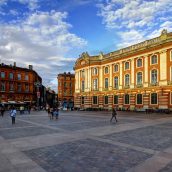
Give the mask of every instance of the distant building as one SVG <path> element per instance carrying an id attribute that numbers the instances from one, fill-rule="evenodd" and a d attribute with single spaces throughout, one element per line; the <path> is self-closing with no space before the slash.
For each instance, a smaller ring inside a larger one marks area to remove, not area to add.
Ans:
<path id="1" fill-rule="evenodd" d="M 40 103 L 40 91 L 41 91 L 40 87 L 42 84 L 42 78 L 38 75 L 36 71 L 33 70 L 33 66 L 29 64 L 29 68 L 27 68 L 17 67 L 15 61 L 13 65 L 7 65 L 3 63 L 0 64 L 0 102 L 3 103 L 28 103 L 35 104 L 39 101 Z M 35 83 L 39 83 L 40 84 L 38 87 L 38 84 L 36 87 Z"/>
<path id="2" fill-rule="evenodd" d="M 69 71 L 68 73 L 58 74 L 58 78 L 57 76 L 58 82 L 58 99 L 61 103 L 62 104 L 65 106 L 73 107 L 74 96 L 75 86 L 75 75 L 70 73 Z"/>
<path id="3" fill-rule="evenodd" d="M 172 32 L 167 34 L 167 30 L 163 30 L 160 36 L 113 52 L 106 54 L 101 53 L 95 56 L 91 56 L 87 53 L 83 53 L 77 60 L 74 67 L 75 73 L 75 107 L 86 109 L 89 108 L 103 108 L 110 109 L 113 107 L 117 107 L 123 109 L 138 109 L 147 109 L 151 108 L 158 109 L 172 109 Z"/>
<path id="4" fill-rule="evenodd" d="M 57 94 L 54 92 L 56 91 L 54 91 L 49 88 L 47 88 L 46 91 L 46 104 L 50 106 L 51 107 L 58 106 L 57 99 Z"/>

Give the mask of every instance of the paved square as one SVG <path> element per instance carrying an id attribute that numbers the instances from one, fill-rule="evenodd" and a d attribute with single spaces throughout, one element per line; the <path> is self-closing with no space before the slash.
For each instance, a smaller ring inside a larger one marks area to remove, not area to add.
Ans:
<path id="1" fill-rule="evenodd" d="M 24 153 L 37 163 L 48 172 L 55 172 L 59 171 L 68 172 L 80 172 L 84 171 L 91 172 L 95 171 L 100 172 L 120 171 L 122 172 L 127 170 L 150 157 L 152 155 L 141 152 L 134 150 L 112 145 L 107 143 L 97 141 L 89 139 L 84 140 L 57 145 L 49 147 L 42 148 L 29 151 L 27 151 Z"/>
<path id="2" fill-rule="evenodd" d="M 102 172 L 125 172 L 123 171 L 132 172 L 155 172 L 160 171 L 162 172 L 171 171 L 172 167 L 172 115 L 154 114 L 147 115 L 143 113 L 122 112 L 118 112 L 118 123 L 114 122 L 110 123 L 111 113 L 109 112 L 69 112 L 60 112 L 59 120 L 50 120 L 46 112 L 42 111 L 37 112 L 31 112 L 31 114 L 17 115 L 15 125 L 11 125 L 11 118 L 6 113 L 4 118 L 0 118 L 0 163 L 0 172 L 21 172 L 25 171 L 32 172 Z"/>
<path id="3" fill-rule="evenodd" d="M 172 127 L 166 127 L 166 125 L 164 124 L 162 125 L 153 126 L 142 128 L 140 128 L 135 130 L 127 131 L 119 133 L 112 134 L 105 136 L 101 137 L 107 139 L 114 141 L 116 141 L 133 145 L 138 146 L 155 150 L 162 150 L 171 146 L 172 144 Z M 172 126 L 172 123 L 171 124 Z"/>

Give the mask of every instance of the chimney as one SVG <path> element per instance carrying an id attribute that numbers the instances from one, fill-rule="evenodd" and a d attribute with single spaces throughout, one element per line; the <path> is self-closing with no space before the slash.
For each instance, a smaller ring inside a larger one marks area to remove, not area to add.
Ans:
<path id="1" fill-rule="evenodd" d="M 33 70 L 33 66 L 31 65 L 29 65 L 29 69 L 32 70 Z"/>
<path id="2" fill-rule="evenodd" d="M 16 62 L 14 62 L 14 67 L 16 67 Z"/>

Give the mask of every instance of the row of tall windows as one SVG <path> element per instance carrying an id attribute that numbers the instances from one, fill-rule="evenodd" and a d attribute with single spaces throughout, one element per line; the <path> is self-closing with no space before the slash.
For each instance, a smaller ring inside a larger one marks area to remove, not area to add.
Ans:
<path id="1" fill-rule="evenodd" d="M 158 57 L 157 55 L 153 55 L 152 57 L 151 55 L 151 62 L 152 66 L 153 64 L 157 64 L 158 62 Z M 137 59 L 136 64 L 137 67 L 141 67 L 143 66 L 143 62 L 142 58 L 138 58 L 140 59 Z M 124 68 L 125 70 L 129 70 L 130 68 L 130 63 L 128 60 L 126 63 L 125 61 Z M 119 64 L 115 64 L 114 67 L 114 72 L 119 72 Z M 93 75 L 97 75 L 98 74 L 98 70 L 97 68 L 93 68 L 92 73 Z M 109 68 L 107 65 L 104 69 L 104 73 L 107 74 L 109 73 Z M 85 76 L 85 70 L 82 70 L 81 73 L 81 77 L 84 78 Z M 171 52 L 172 54 L 172 51 Z"/>
<path id="2" fill-rule="evenodd" d="M 158 97 L 157 93 L 151 93 L 150 96 L 150 102 L 152 105 L 156 104 L 154 105 L 158 104 Z M 138 105 L 142 105 L 143 103 L 143 95 L 141 94 L 137 94 L 136 97 L 136 104 Z M 125 105 L 129 105 L 130 103 L 130 96 L 129 94 L 125 94 L 123 98 L 124 98 L 124 103 Z M 118 102 L 119 97 L 118 95 L 114 95 L 113 98 L 113 104 L 117 105 L 119 101 Z M 94 104 L 98 104 L 98 96 L 93 96 L 92 99 L 92 103 Z M 104 103 L 105 105 L 109 103 L 109 96 L 104 96 Z M 84 97 L 85 96 L 81 97 L 81 104 L 84 104 Z M 172 93 L 171 95 L 171 105 L 172 103 Z"/>
<path id="3" fill-rule="evenodd" d="M 157 55 L 153 55 L 151 58 L 151 62 L 152 66 L 153 64 L 157 64 L 158 62 L 158 56 Z M 143 61 L 140 57 L 139 59 L 137 59 L 136 63 L 136 67 L 142 67 L 143 65 Z M 125 61 L 124 68 L 125 70 L 129 70 L 130 68 L 130 63 L 128 60 L 126 63 Z M 114 67 L 114 72 L 119 72 L 119 64 L 115 64 Z M 104 69 L 104 73 L 107 74 L 109 73 L 109 68 L 106 66 Z"/>
<path id="4" fill-rule="evenodd" d="M 151 83 L 153 84 L 157 83 L 157 70 L 155 69 L 151 71 Z M 136 79 L 137 85 L 139 85 L 143 84 L 143 74 L 142 72 L 138 72 L 136 75 Z M 124 84 L 125 86 L 129 86 L 130 84 L 130 75 L 128 74 L 126 74 L 124 80 Z M 114 78 L 114 88 L 118 89 L 119 83 L 119 77 L 117 76 L 115 77 Z M 98 90 L 98 79 L 93 79 L 93 90 Z M 105 78 L 104 83 L 104 88 L 107 89 L 108 89 L 109 85 L 109 78 Z M 84 91 L 85 87 L 85 82 L 83 79 L 81 85 L 81 90 Z M 171 68 L 171 82 L 172 80 L 172 66 Z M 66 87 L 66 83 L 64 83 L 65 88 Z"/>
<path id="5" fill-rule="evenodd" d="M 0 91 L 6 91 L 6 83 L 4 82 L 0 82 Z M 15 91 L 21 92 L 22 90 L 22 86 L 19 82 L 17 85 L 17 90 Z M 14 91 L 14 84 L 13 83 L 9 83 L 9 91 Z M 29 92 L 29 84 L 25 84 L 25 91 L 24 89 L 25 92 Z"/>
<path id="6" fill-rule="evenodd" d="M 6 73 L 2 71 L 1 73 L 0 71 L 0 76 L 3 80 L 6 76 Z M 9 75 L 9 79 L 12 80 L 14 79 L 14 73 L 10 72 Z M 27 82 L 29 79 L 29 75 L 27 74 L 25 74 L 24 78 Z M 17 80 L 21 80 L 21 75 L 19 72 L 17 75 Z"/>

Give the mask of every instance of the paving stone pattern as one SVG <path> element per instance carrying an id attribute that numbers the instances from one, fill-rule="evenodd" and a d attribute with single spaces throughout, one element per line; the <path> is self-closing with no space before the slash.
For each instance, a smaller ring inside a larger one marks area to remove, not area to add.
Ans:
<path id="1" fill-rule="evenodd" d="M 171 146 L 172 144 L 172 128 L 167 128 L 165 124 L 161 125 L 153 126 L 143 128 L 135 129 L 137 130 L 128 131 L 117 133 L 112 134 L 104 136 L 102 136 L 102 138 L 120 142 L 129 144 L 142 147 L 145 148 L 147 148 L 155 150 L 162 150 Z"/>
<path id="2" fill-rule="evenodd" d="M 35 136 L 42 135 L 46 134 L 57 133 L 57 131 L 52 129 L 49 129 L 41 127 L 29 127 L 27 128 L 17 128 L 9 130 L 0 130 L 0 136 L 1 136 L 6 139 L 14 139 L 24 137 Z"/>
<path id="3" fill-rule="evenodd" d="M 125 171 L 134 166 L 144 161 L 152 156 L 152 155 L 141 152 L 134 150 L 125 148 L 94 140 L 90 139 L 85 139 L 87 140 L 82 140 L 53 146 L 26 151 L 24 153 L 31 158 L 38 164 L 48 172 L 77 172 L 106 172 L 121 172 Z"/>
<path id="4" fill-rule="evenodd" d="M 172 160 L 166 167 L 162 168 L 159 172 L 172 172 Z"/>
<path id="5" fill-rule="evenodd" d="M 60 112 L 59 120 L 50 120 L 46 112 L 40 111 L 42 112 L 32 112 L 31 114 L 17 115 L 15 126 L 11 124 L 11 118 L 7 115 L 0 119 L 0 172 L 21 172 L 25 171 L 32 172 L 122 172 L 130 170 L 130 172 L 144 172 L 164 172 L 172 171 L 172 117 L 161 115 L 156 116 L 156 114 L 150 116 L 143 114 L 136 113 L 134 114 L 126 112 L 118 112 L 118 123 L 110 122 L 111 113 L 101 112 L 101 114 L 97 112 Z M 168 155 L 164 153 L 168 151 Z"/>

